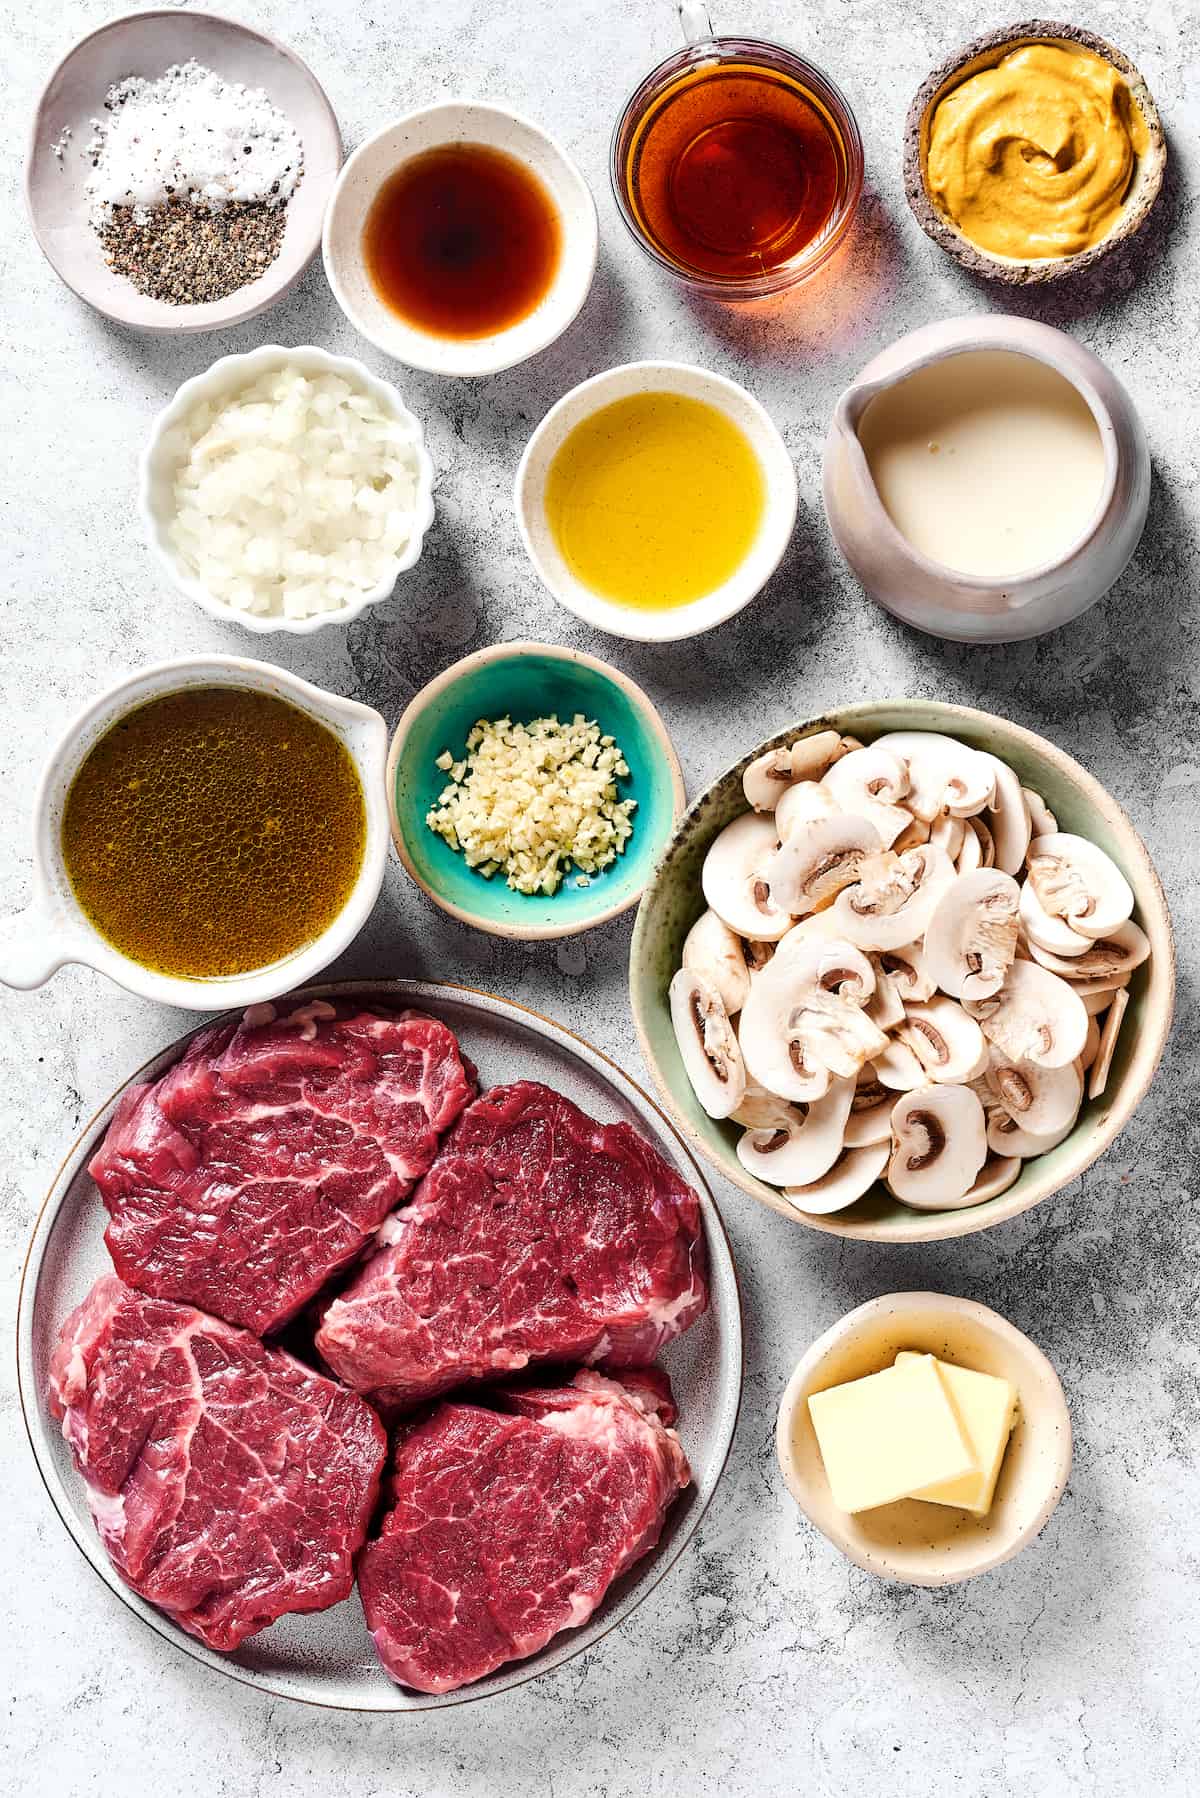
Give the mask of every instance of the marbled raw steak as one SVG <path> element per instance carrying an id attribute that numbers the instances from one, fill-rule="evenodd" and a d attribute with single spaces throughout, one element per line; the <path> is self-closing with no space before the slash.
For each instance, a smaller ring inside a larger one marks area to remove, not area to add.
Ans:
<path id="1" fill-rule="evenodd" d="M 327 1309 L 316 1340 L 322 1356 L 339 1376 L 389 1409 L 406 1407 L 472 1380 L 492 1379 L 539 1362 L 601 1362 L 616 1367 L 647 1365 L 666 1342 L 692 1325 L 707 1304 L 706 1268 L 698 1196 L 630 1124 L 597 1124 L 567 1098 L 534 1081 L 495 1087 L 465 1110 L 409 1205 L 382 1226 L 379 1248 Z"/>
<path id="2" fill-rule="evenodd" d="M 49 1401 L 82 1476 L 96 1527 L 115 1569 L 134 1590 L 212 1648 L 229 1650 L 285 1613 L 324 1610 L 350 1594 L 354 1560 L 372 1517 L 387 1441 L 376 1415 L 361 1399 L 280 1351 L 189 1306 L 141 1294 L 106 1274 L 63 1326 L 49 1369 Z"/>
<path id="3" fill-rule="evenodd" d="M 117 1271 L 127 1282 L 152 1295 L 182 1300 L 261 1335 L 278 1329 L 357 1256 L 433 1162 L 440 1134 L 455 1120 L 474 1091 L 474 1071 L 463 1064 L 454 1035 L 444 1024 L 417 1012 L 383 1013 L 345 1002 L 314 1001 L 282 1017 L 269 1005 L 253 1007 L 238 1024 L 219 1025 L 196 1035 L 182 1059 L 155 1083 L 132 1087 L 124 1095 L 90 1168 L 111 1218 L 105 1239 Z"/>
<path id="4" fill-rule="evenodd" d="M 359 1557 L 359 1586 L 368 1624 L 385 1669 L 397 1682 L 431 1694 L 449 1691 L 541 1650 L 558 1632 L 584 1624 L 615 1580 L 657 1543 L 669 1506 L 691 1479 L 687 1461 L 669 1421 L 675 1412 L 664 1376 L 648 1369 L 623 1384 L 593 1371 L 579 1371 L 569 1385 L 521 1390 L 492 1389 L 480 1403 L 443 1401 L 426 1418 L 401 1432 L 390 1477 L 391 1506 L 378 1537 Z"/>

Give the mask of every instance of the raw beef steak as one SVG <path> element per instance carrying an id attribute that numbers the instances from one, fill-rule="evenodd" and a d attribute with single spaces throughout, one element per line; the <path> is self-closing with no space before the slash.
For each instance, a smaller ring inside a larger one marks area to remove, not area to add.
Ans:
<path id="1" fill-rule="evenodd" d="M 691 1476 L 679 1439 L 659 1418 L 653 1382 L 642 1376 L 632 1390 L 596 1372 L 582 1371 L 564 1388 L 490 1392 L 487 1405 L 447 1401 L 402 1435 L 390 1478 L 391 1511 L 359 1560 L 359 1590 L 378 1653 L 390 1676 L 405 1685 L 431 1693 L 447 1692 L 539 1651 L 557 1632 L 583 1624 L 617 1578 L 657 1543 L 667 1510 Z"/>
<path id="2" fill-rule="evenodd" d="M 379 1248 L 325 1313 L 316 1345 L 336 1374 L 390 1408 L 412 1404 L 473 1379 L 492 1378 L 544 1360 L 643 1365 L 698 1317 L 708 1303 L 698 1198 L 651 1145 L 626 1123 L 599 1125 L 566 1098 L 535 1082 L 493 1088 L 465 1111 L 409 1206 L 383 1225 Z"/>
<path id="3" fill-rule="evenodd" d="M 93 1519 L 115 1569 L 133 1589 L 215 1650 L 229 1650 L 285 1613 L 323 1610 L 347 1596 L 353 1584 L 353 1557 L 363 1542 L 376 1500 L 387 1440 L 376 1416 L 361 1399 L 251 1335 L 173 1301 L 147 1297 L 108 1274 L 64 1323 L 51 1363 L 48 1398 L 85 1481 Z"/>
<path id="4" fill-rule="evenodd" d="M 118 1274 L 147 1294 L 186 1301 L 262 1335 L 280 1327 L 360 1253 L 390 1209 L 407 1196 L 434 1159 L 439 1135 L 456 1119 L 475 1088 L 449 1028 L 419 1013 L 380 1014 L 349 1003 L 313 1002 L 283 1017 L 269 1004 L 252 1008 L 239 1023 L 202 1031 L 179 1062 L 154 1084 L 133 1087 L 124 1095 L 90 1168 L 111 1218 L 105 1239 Z"/>

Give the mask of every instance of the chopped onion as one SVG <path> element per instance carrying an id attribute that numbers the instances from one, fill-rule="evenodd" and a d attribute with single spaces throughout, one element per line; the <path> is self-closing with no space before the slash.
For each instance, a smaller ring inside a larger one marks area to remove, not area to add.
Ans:
<path id="1" fill-rule="evenodd" d="M 178 459 L 173 488 L 175 511 L 167 536 L 182 566 L 218 601 L 242 613 L 300 619 L 338 610 L 388 579 L 412 534 L 419 465 L 413 430 L 384 411 L 370 395 L 336 374 L 305 375 L 296 365 L 286 365 L 262 375 L 223 402 L 203 401 L 166 436 L 166 448 Z"/>

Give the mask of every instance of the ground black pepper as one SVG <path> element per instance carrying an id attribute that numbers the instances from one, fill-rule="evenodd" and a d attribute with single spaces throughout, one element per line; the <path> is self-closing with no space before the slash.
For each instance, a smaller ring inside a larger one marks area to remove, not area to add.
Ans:
<path id="1" fill-rule="evenodd" d="M 132 207 L 113 207 L 99 234 L 108 266 L 131 281 L 143 295 L 173 305 L 209 303 L 226 297 L 262 274 L 279 253 L 286 221 L 286 205 L 271 206 L 263 202 L 231 202 L 219 210 L 200 209 L 183 200 L 153 209 L 142 223 L 137 221 Z"/>

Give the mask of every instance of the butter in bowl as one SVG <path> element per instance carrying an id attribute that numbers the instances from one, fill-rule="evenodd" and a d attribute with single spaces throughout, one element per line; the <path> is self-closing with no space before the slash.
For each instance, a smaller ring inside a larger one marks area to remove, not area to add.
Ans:
<path id="1" fill-rule="evenodd" d="M 1059 1377 L 1042 1352 L 1015 1326 L 979 1303 L 933 1292 L 889 1294 L 859 1307 L 835 1324 L 805 1353 L 785 1391 L 777 1422 L 777 1453 L 786 1485 L 805 1514 L 849 1560 L 880 1577 L 912 1585 L 943 1586 L 979 1576 L 1021 1552 L 1044 1528 L 1061 1499 L 1070 1467 L 1073 1432 Z"/>

